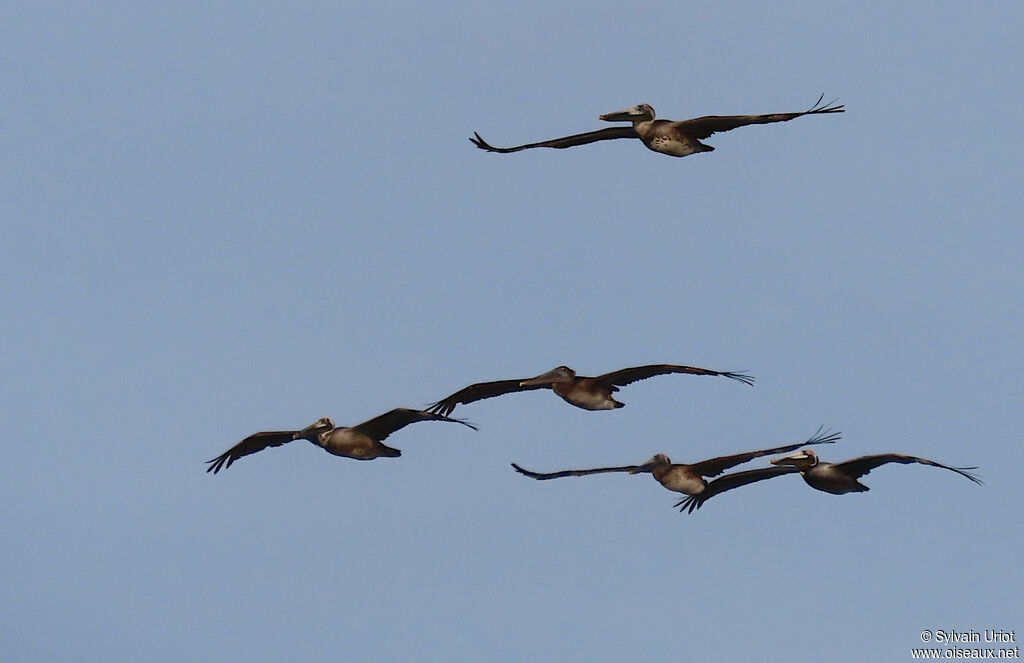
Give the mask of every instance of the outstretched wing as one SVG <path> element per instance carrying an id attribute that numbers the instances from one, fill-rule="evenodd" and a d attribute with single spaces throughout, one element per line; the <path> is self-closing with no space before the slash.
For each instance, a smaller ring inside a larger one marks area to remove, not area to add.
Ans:
<path id="1" fill-rule="evenodd" d="M 650 365 L 627 368 L 602 375 L 594 379 L 618 386 L 623 386 L 655 376 L 678 373 L 700 375 L 721 376 L 736 380 L 752 386 L 754 382 L 753 377 L 741 372 L 724 372 L 689 366 L 661 364 L 663 365 Z"/>
<path id="2" fill-rule="evenodd" d="M 709 483 L 705 490 L 698 494 L 686 497 L 674 505 L 684 511 L 691 513 L 702 506 L 704 502 L 717 494 L 756 482 L 786 474 L 799 473 L 798 469 L 791 466 L 770 467 L 727 474 Z"/>
<path id="3" fill-rule="evenodd" d="M 426 411 L 403 408 L 396 408 L 392 410 L 353 427 L 356 430 L 379 442 L 385 439 L 392 433 L 410 424 L 423 421 L 444 421 L 458 423 L 477 430 L 475 426 L 465 421 Z"/>
<path id="4" fill-rule="evenodd" d="M 246 438 L 216 458 L 207 461 L 210 465 L 206 471 L 216 473 L 228 467 L 239 458 L 261 451 L 269 447 L 277 447 L 292 441 L 297 431 L 269 431 L 256 433 Z"/>
<path id="5" fill-rule="evenodd" d="M 540 473 L 527 470 L 514 463 L 511 463 L 512 467 L 519 473 L 531 478 L 539 480 L 545 480 L 573 476 L 584 476 L 594 474 L 620 472 L 634 472 L 640 469 L 641 466 L 625 466 L 561 471 L 549 473 Z"/>
<path id="6" fill-rule="evenodd" d="M 696 463 L 690 465 L 691 469 L 706 477 L 716 476 L 725 470 L 758 457 L 789 452 L 804 446 L 828 443 L 833 443 L 841 439 L 841 433 L 823 432 L 823 428 L 819 428 L 815 435 L 806 441 L 795 444 L 731 455 L 718 457 Z"/>
<path id="7" fill-rule="evenodd" d="M 832 466 L 853 477 L 858 478 L 867 474 L 872 470 L 882 465 L 890 463 L 911 464 L 915 463 L 933 466 L 955 472 L 980 485 L 982 481 L 975 475 L 968 471 L 978 469 L 974 467 L 950 467 L 928 459 L 895 453 L 864 456 L 837 463 Z"/>
<path id="8" fill-rule="evenodd" d="M 713 133 L 728 131 L 736 128 L 753 124 L 762 124 L 788 121 L 806 115 L 845 112 L 843 105 L 835 105 L 834 101 L 822 106 L 823 94 L 819 99 L 810 109 L 801 112 L 753 115 L 721 116 L 706 116 L 677 122 L 673 124 L 680 132 L 698 139 L 709 138 Z"/>
<path id="9" fill-rule="evenodd" d="M 426 408 L 428 412 L 444 415 L 450 414 L 458 404 L 465 404 L 514 392 L 549 388 L 550 384 L 542 384 L 522 386 L 519 384 L 528 378 L 505 380 L 479 383 L 468 386 L 431 405 Z"/>
<path id="10" fill-rule="evenodd" d="M 600 141 L 624 138 L 640 138 L 632 126 L 616 126 L 585 133 L 568 136 L 545 141 L 504 148 L 497 148 L 487 143 L 478 133 L 474 132 L 474 137 L 469 139 L 476 147 L 490 152 L 509 153 L 539 147 L 546 147 L 562 149 Z"/>

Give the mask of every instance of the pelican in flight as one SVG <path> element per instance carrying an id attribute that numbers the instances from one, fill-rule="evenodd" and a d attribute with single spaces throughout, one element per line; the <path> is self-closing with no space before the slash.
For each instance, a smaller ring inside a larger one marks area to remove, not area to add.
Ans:
<path id="1" fill-rule="evenodd" d="M 478 383 L 468 386 L 429 406 L 427 411 L 445 415 L 450 414 L 458 404 L 465 404 L 514 392 L 549 388 L 568 403 L 586 410 L 606 410 L 624 407 L 623 403 L 616 401 L 612 396 L 613 392 L 619 391 L 618 387 L 659 375 L 678 373 L 727 377 L 752 386 L 754 378 L 743 373 L 725 372 L 682 365 L 648 365 L 628 368 L 595 377 L 580 376 L 572 369 L 563 365 L 530 379 L 515 379 Z"/>
<path id="2" fill-rule="evenodd" d="M 684 499 L 676 505 L 689 512 L 699 509 L 705 501 L 717 494 L 751 483 L 783 474 L 799 472 L 809 486 L 821 491 L 838 495 L 854 492 L 867 492 L 868 488 L 857 480 L 879 466 L 890 463 L 929 465 L 955 472 L 977 484 L 982 484 L 981 480 L 969 471 L 977 467 L 950 467 L 925 458 L 896 453 L 863 456 L 836 463 L 820 462 L 815 451 L 808 449 L 803 449 L 792 455 L 770 461 L 774 467 L 726 475 L 710 483 L 704 493 Z"/>
<path id="3" fill-rule="evenodd" d="M 696 153 L 713 151 L 713 147 L 700 142 L 714 134 L 753 124 L 763 124 L 787 121 L 807 115 L 845 112 L 843 105 L 837 105 L 833 102 L 822 105 L 823 94 L 816 103 L 807 111 L 757 115 L 719 116 L 704 116 L 683 121 L 655 120 L 655 110 L 648 104 L 642 104 L 616 112 L 600 115 L 599 120 L 611 122 L 631 122 L 631 126 L 618 126 L 539 142 L 504 148 L 498 148 L 488 144 L 476 131 L 470 140 L 479 148 L 490 152 L 509 153 L 539 147 L 546 147 L 562 149 L 599 141 L 626 138 L 640 139 L 649 150 L 672 156 L 681 157 Z"/>
<path id="4" fill-rule="evenodd" d="M 397 408 L 353 427 L 335 427 L 330 418 L 321 418 L 300 431 L 278 431 L 258 432 L 246 438 L 216 458 L 209 460 L 208 472 L 216 473 L 231 466 L 234 461 L 267 448 L 280 446 L 294 440 L 305 439 L 322 448 L 330 454 L 361 460 L 370 460 L 380 457 L 399 457 L 402 451 L 381 444 L 390 434 L 410 424 L 423 421 L 443 421 L 459 423 L 476 430 L 475 426 L 465 421 L 429 412 L 404 408 Z"/>
<path id="5" fill-rule="evenodd" d="M 642 465 L 611 467 L 543 473 L 529 471 L 513 463 L 512 467 L 518 472 L 533 479 L 544 480 L 573 476 L 583 476 L 602 473 L 621 472 L 632 474 L 649 472 L 663 486 L 669 490 L 691 496 L 700 495 L 708 489 L 709 483 L 703 478 L 716 476 L 728 469 L 758 457 L 792 451 L 802 446 L 833 443 L 841 439 L 841 434 L 824 432 L 820 429 L 811 439 L 790 445 L 718 457 L 691 464 L 673 464 L 665 454 L 657 454 Z M 773 472 L 781 474 L 794 472 L 793 468 L 767 468 Z"/>

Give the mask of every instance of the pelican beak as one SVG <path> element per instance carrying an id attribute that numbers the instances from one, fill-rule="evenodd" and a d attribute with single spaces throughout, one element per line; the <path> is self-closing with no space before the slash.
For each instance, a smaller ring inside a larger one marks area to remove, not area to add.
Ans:
<path id="1" fill-rule="evenodd" d="M 647 461 L 631 470 L 630 469 L 627 473 L 631 475 L 641 473 L 651 473 L 655 467 L 662 464 L 667 464 L 667 460 L 660 454 L 653 457 Z"/>
<path id="2" fill-rule="evenodd" d="M 557 368 L 530 379 L 524 380 L 519 383 L 519 387 L 549 384 L 556 382 L 565 381 L 565 373 L 559 368 Z"/>
<path id="3" fill-rule="evenodd" d="M 293 439 L 297 440 L 301 439 L 314 438 L 322 432 L 325 426 L 323 420 L 318 420 L 293 435 Z"/>
<path id="4" fill-rule="evenodd" d="M 636 106 L 630 108 L 610 113 L 599 115 L 598 119 L 604 121 L 612 122 L 631 121 L 643 115 Z"/>
<path id="5" fill-rule="evenodd" d="M 808 456 L 803 451 L 797 452 L 791 455 L 779 458 L 769 461 L 772 465 L 789 465 L 796 466 L 799 462 L 808 458 Z"/>

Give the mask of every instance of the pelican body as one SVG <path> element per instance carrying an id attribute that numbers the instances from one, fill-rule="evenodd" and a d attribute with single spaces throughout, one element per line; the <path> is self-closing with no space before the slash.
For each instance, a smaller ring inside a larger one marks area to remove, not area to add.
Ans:
<path id="1" fill-rule="evenodd" d="M 770 461 L 774 466 L 789 465 L 797 468 L 806 483 L 813 488 L 825 492 L 838 495 L 854 492 L 866 492 L 870 488 L 857 480 L 879 466 L 890 463 L 911 464 L 923 464 L 953 471 L 978 484 L 982 483 L 978 477 L 968 471 L 977 467 L 954 468 L 923 458 L 896 453 L 864 456 L 837 463 L 821 462 L 813 450 L 805 449 L 789 456 Z"/>
<path id="2" fill-rule="evenodd" d="M 510 393 L 548 388 L 568 403 L 586 410 L 607 410 L 621 408 L 624 404 L 614 399 L 612 393 L 619 391 L 618 387 L 658 375 L 681 373 L 700 375 L 722 376 L 749 385 L 753 384 L 754 378 L 744 373 L 726 372 L 681 365 L 649 365 L 624 369 L 595 377 L 578 376 L 572 368 L 561 366 L 532 378 L 504 380 L 472 384 L 427 407 L 427 411 L 446 415 L 450 414 L 458 404 L 465 404 Z"/>
<path id="3" fill-rule="evenodd" d="M 557 395 L 570 404 L 583 409 L 593 411 L 615 409 L 624 407 L 623 403 L 617 401 L 612 397 L 612 393 L 619 390 L 614 384 L 606 380 L 581 376 L 577 376 L 573 370 L 563 365 L 539 376 L 520 382 L 519 386 L 528 388 L 534 386 L 548 387 Z"/>
<path id="4" fill-rule="evenodd" d="M 641 104 L 620 111 L 599 115 L 598 120 L 613 122 L 631 122 L 631 127 L 620 126 L 507 148 L 498 148 L 490 145 L 476 132 L 470 140 L 479 148 L 490 152 L 507 153 L 539 147 L 546 147 L 562 149 L 599 141 L 626 138 L 640 139 L 649 150 L 676 157 L 681 157 L 696 153 L 714 151 L 712 146 L 699 142 L 714 134 L 753 124 L 763 124 L 788 121 L 806 115 L 836 113 L 845 112 L 843 105 L 828 104 L 822 105 L 823 94 L 816 103 L 806 111 L 774 114 L 727 116 L 705 116 L 682 121 L 656 120 L 655 110 L 648 104 Z"/>
<path id="5" fill-rule="evenodd" d="M 718 457 L 691 464 L 673 464 L 665 454 L 657 454 L 641 465 L 598 468 L 579 470 L 569 470 L 550 473 L 539 473 L 526 470 L 513 463 L 512 467 L 518 472 L 533 479 L 545 480 L 570 476 L 579 476 L 615 472 L 624 472 L 630 474 L 651 473 L 654 479 L 668 490 L 692 496 L 701 494 L 708 488 L 709 484 L 704 477 L 712 477 L 720 474 L 725 470 L 759 457 L 792 451 L 802 446 L 833 443 L 841 439 L 841 434 L 824 432 L 820 428 L 813 437 L 803 442 L 777 447 Z M 794 468 L 768 468 L 771 474 L 794 473 Z"/>
<path id="6" fill-rule="evenodd" d="M 380 457 L 397 457 L 401 455 L 401 450 L 384 445 L 380 440 L 375 439 L 358 427 L 334 427 L 330 419 L 324 418 L 296 434 L 296 439 L 307 439 L 331 454 L 361 460 L 370 460 Z"/>
<path id="7" fill-rule="evenodd" d="M 814 450 L 804 449 L 792 455 L 770 461 L 773 467 L 728 474 L 711 482 L 703 493 L 689 497 L 676 504 L 683 511 L 692 512 L 713 496 L 750 483 L 787 474 L 800 473 L 808 485 L 818 490 L 838 495 L 854 492 L 864 492 L 870 489 L 859 482 L 858 478 L 869 473 L 872 469 L 888 463 L 910 464 L 915 463 L 937 467 L 955 472 L 978 484 L 983 482 L 967 470 L 978 469 L 974 467 L 958 468 L 946 466 L 928 459 L 895 453 L 864 456 L 837 463 L 820 463 Z"/>
<path id="8" fill-rule="evenodd" d="M 397 408 L 353 427 L 335 427 L 331 419 L 326 417 L 317 420 L 302 430 L 294 431 L 273 431 L 256 433 L 246 438 L 219 456 L 209 461 L 207 472 L 216 473 L 228 467 L 241 457 L 261 451 L 266 448 L 280 446 L 294 440 L 305 439 L 333 455 L 360 460 L 370 460 L 382 457 L 399 457 L 402 451 L 382 443 L 390 434 L 412 423 L 423 421 L 443 421 L 459 423 L 474 429 L 473 425 L 461 420 L 429 412 L 404 408 Z"/>

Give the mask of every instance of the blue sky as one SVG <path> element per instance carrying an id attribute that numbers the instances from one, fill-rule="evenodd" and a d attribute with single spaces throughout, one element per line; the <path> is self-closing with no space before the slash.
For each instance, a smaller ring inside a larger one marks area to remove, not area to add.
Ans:
<path id="1" fill-rule="evenodd" d="M 9 430 L 0 465 L 0 658 L 6 661 L 555 660 L 907 660 L 923 629 L 1022 629 L 1022 314 L 1021 68 L 1024 9 L 1015 3 L 900 5 L 754 3 L 616 5 L 524 2 L 508 9 L 455 4 L 11 3 L 1 10 L 0 289 L 4 313 L 0 410 Z M 659 377 L 622 389 L 623 410 L 587 413 L 539 391 L 459 407 L 481 430 L 424 422 L 388 438 L 404 456 L 365 463 L 332 457 L 301 441 L 246 458 L 214 477 L 203 463 L 254 431 L 300 428 L 323 415 L 350 426 L 397 406 L 420 407 L 473 382 L 535 375 L 562 363 L 590 375 L 651 362 L 751 371 L 758 385 L 687 376 Z M 844 441 L 819 451 L 829 461 L 894 450 L 981 470 L 983 488 L 933 467 L 884 466 L 865 478 L 870 493 L 833 497 L 788 476 L 722 495 L 691 516 L 671 509 L 675 498 L 647 476 L 611 475 L 535 483 L 511 471 L 510 461 L 538 471 L 640 462 L 661 451 L 679 463 L 809 438 L 821 424 L 844 432 Z M 822 93 L 847 105 L 847 112 L 714 135 L 715 152 L 673 160 L 628 140 L 507 155 L 484 154 L 466 140 L 475 131 L 501 146 L 598 129 L 597 115 L 646 101 L 666 119 L 804 110 Z"/>

